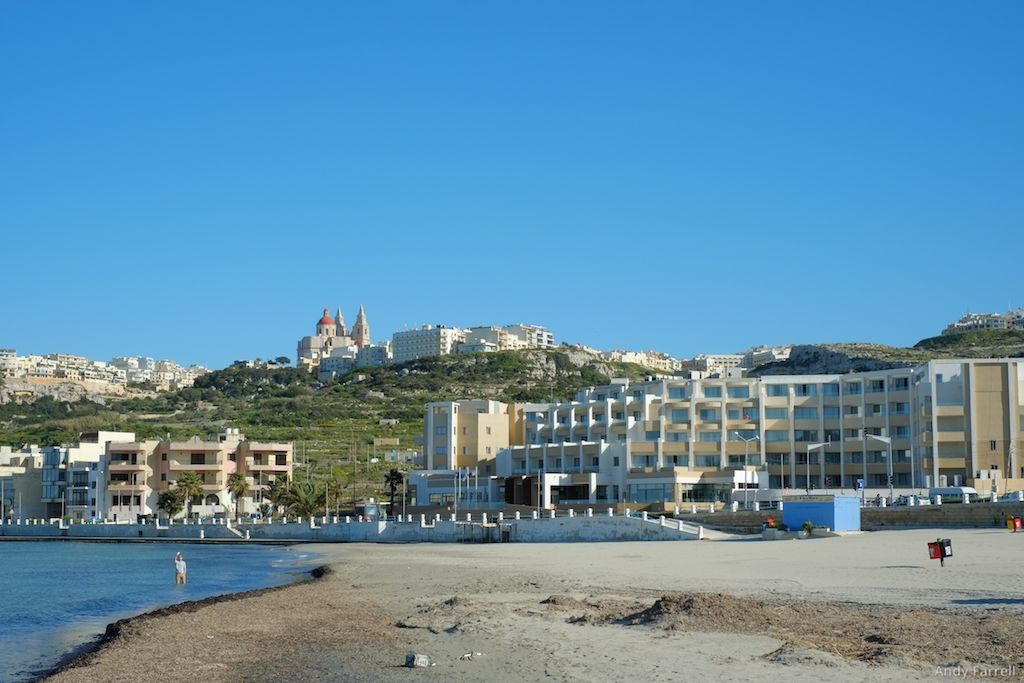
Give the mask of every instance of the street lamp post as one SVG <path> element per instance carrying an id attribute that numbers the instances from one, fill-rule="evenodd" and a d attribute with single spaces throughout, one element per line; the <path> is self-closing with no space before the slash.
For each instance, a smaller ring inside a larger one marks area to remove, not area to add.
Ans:
<path id="1" fill-rule="evenodd" d="M 811 443 L 807 445 L 806 466 L 806 479 L 807 491 L 809 494 L 810 488 L 810 452 L 813 450 L 823 448 L 829 445 L 830 442 L 823 442 L 821 443 Z"/>
<path id="2" fill-rule="evenodd" d="M 888 448 L 888 456 L 887 460 L 888 466 L 888 476 L 890 492 L 889 501 L 891 505 L 894 500 L 893 464 L 892 451 L 892 441 L 890 437 L 885 437 L 872 434 L 865 434 L 865 439 L 872 439 L 887 444 Z"/>
<path id="3" fill-rule="evenodd" d="M 738 432 L 734 431 L 734 435 L 745 443 L 744 464 L 744 509 L 748 508 L 748 490 L 749 486 L 748 481 L 748 469 L 749 464 L 748 460 L 749 452 L 749 444 L 750 442 L 759 440 L 759 436 L 755 435 L 749 438 L 745 438 Z"/>

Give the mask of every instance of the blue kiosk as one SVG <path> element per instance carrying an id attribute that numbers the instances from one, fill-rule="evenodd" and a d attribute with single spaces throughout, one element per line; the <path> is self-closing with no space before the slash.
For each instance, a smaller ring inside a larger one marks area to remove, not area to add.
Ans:
<path id="1" fill-rule="evenodd" d="M 801 496 L 788 496 L 783 499 L 784 504 L 782 520 L 791 530 L 799 530 L 805 522 L 809 521 L 816 527 L 827 527 L 836 532 L 861 530 L 861 498 L 853 496 L 829 495 L 805 495 Z"/>

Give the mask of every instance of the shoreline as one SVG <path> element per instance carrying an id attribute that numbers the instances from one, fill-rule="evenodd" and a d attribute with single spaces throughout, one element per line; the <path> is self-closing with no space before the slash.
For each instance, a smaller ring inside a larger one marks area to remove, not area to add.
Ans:
<path id="1" fill-rule="evenodd" d="M 329 565 L 320 565 L 300 574 L 298 579 L 283 584 L 212 596 L 195 600 L 187 600 L 119 619 L 108 624 L 102 634 L 82 644 L 60 659 L 57 663 L 43 671 L 34 673 L 27 683 L 38 683 L 69 670 L 89 665 L 90 661 L 116 640 L 125 628 L 136 622 L 166 617 L 175 614 L 195 612 L 211 605 L 225 603 L 266 594 L 319 580 L 333 571 Z M 96 542 L 125 542 L 121 540 L 100 539 L 95 541 L 86 541 L 82 539 L 61 539 L 46 539 L 46 540 Z M 135 539 L 128 542 L 140 542 Z M 142 542 L 153 542 L 148 539 Z"/>
<path id="2" fill-rule="evenodd" d="M 211 681 L 227 683 L 256 680 L 395 681 L 462 682 L 506 679 L 583 681 L 627 678 L 641 672 L 649 681 L 783 679 L 789 681 L 933 681 L 937 669 L 997 672 L 988 677 L 1024 678 L 1024 645 L 1016 637 L 1024 627 L 1024 594 L 1019 591 L 1016 566 L 1024 536 L 989 530 L 929 530 L 878 532 L 847 537 L 765 542 L 425 545 L 339 544 L 321 559 L 331 569 L 316 580 L 245 593 L 127 620 L 94 655 L 52 676 L 54 683 Z M 943 568 L 927 560 L 925 544 L 938 533 L 954 537 L 956 553 Z M 409 652 L 430 656 L 435 666 L 412 672 L 403 665 Z M 182 661 L 195 662 L 195 669 L 180 671 Z"/>

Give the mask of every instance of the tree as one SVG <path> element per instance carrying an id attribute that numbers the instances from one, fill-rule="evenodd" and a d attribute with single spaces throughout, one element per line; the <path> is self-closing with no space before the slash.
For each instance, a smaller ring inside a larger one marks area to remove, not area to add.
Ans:
<path id="1" fill-rule="evenodd" d="M 286 512 L 290 487 L 289 481 L 287 475 L 282 474 L 277 476 L 271 484 L 266 495 L 273 507 L 273 512 L 283 514 Z"/>
<path id="2" fill-rule="evenodd" d="M 300 517 L 313 517 L 323 508 L 324 500 L 324 491 L 317 491 L 314 483 L 294 483 L 289 490 L 287 497 L 288 510 Z"/>
<path id="3" fill-rule="evenodd" d="M 227 481 L 227 490 L 234 496 L 235 504 L 235 510 L 236 520 L 240 519 L 240 499 L 248 494 L 250 489 L 247 478 L 242 474 L 238 472 L 234 472 L 229 475 Z"/>
<path id="4" fill-rule="evenodd" d="M 181 512 L 184 506 L 184 502 L 181 493 L 180 489 L 170 489 L 160 493 L 158 497 L 157 507 L 165 512 L 169 518 L 173 518 Z"/>
<path id="5" fill-rule="evenodd" d="M 280 365 L 290 365 L 290 359 L 285 356 L 280 356 L 275 358 L 275 362 Z"/>
<path id="6" fill-rule="evenodd" d="M 204 491 L 202 478 L 196 471 L 187 471 L 178 476 L 176 483 L 176 487 L 183 499 L 188 504 L 188 516 L 192 517 L 192 507 L 193 499 L 202 496 Z"/>
<path id="7" fill-rule="evenodd" d="M 397 488 L 403 484 L 404 476 L 402 472 L 395 468 L 393 468 L 384 476 L 384 482 L 390 493 L 390 506 L 391 514 L 394 514 L 395 506 L 395 497 Z"/>

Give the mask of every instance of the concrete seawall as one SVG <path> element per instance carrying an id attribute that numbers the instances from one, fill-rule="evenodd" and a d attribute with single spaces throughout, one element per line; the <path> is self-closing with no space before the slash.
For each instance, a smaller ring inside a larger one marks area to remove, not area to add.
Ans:
<path id="1" fill-rule="evenodd" d="M 494 519 L 485 521 L 481 518 L 460 521 L 418 518 L 413 521 L 358 521 L 353 518 L 317 518 L 285 523 L 209 524 L 62 524 L 58 521 L 25 521 L 0 525 L 0 539 L 41 539 L 139 541 L 181 540 L 219 542 L 367 542 L 390 543 L 527 542 L 677 541 L 698 539 L 702 533 L 700 529 L 670 519 L 598 515 L 588 516 Z"/>
<path id="2" fill-rule="evenodd" d="M 867 531 L 890 528 L 995 527 L 1005 527 L 1007 516 L 1024 517 L 1024 503 L 992 503 L 952 504 L 917 506 L 902 506 L 887 508 L 861 507 L 861 529 Z M 779 512 L 770 510 L 733 512 L 725 510 L 711 513 L 685 514 L 679 518 L 691 523 L 738 533 L 760 533 L 763 520 L 772 515 L 779 519 Z"/>

